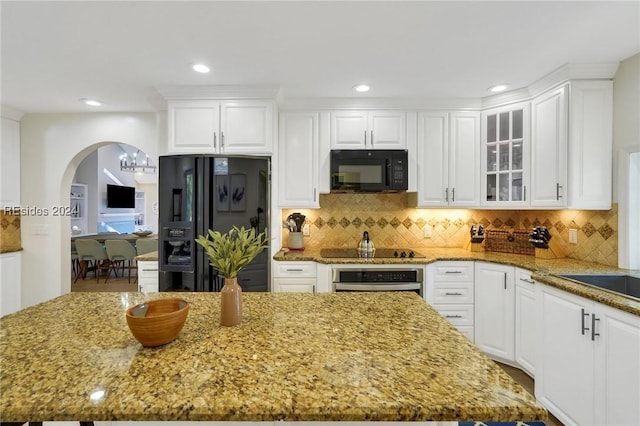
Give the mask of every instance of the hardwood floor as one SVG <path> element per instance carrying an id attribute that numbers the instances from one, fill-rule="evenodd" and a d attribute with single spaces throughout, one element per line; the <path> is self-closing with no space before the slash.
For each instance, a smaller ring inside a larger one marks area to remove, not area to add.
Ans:
<path id="1" fill-rule="evenodd" d="M 526 389 L 530 393 L 534 396 L 534 380 L 529 376 L 521 370 L 511 366 L 495 361 L 498 365 L 502 367 L 512 378 Z M 545 424 L 547 426 L 564 426 L 561 422 L 550 413 L 549 412 L 549 417 Z"/>
<path id="2" fill-rule="evenodd" d="M 96 283 L 96 279 L 92 271 L 88 273 L 85 279 L 80 278 L 76 283 L 72 283 L 75 278 L 72 271 L 71 292 L 134 292 L 138 291 L 138 285 L 135 280 L 136 272 L 132 271 L 131 283 L 129 283 L 127 277 L 115 277 L 112 272 L 107 283 L 105 283 L 106 276 L 105 272 L 101 275 L 99 283 Z"/>

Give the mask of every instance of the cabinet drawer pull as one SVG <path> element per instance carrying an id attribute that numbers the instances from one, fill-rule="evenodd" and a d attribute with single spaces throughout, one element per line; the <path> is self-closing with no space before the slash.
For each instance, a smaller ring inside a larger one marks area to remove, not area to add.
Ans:
<path id="1" fill-rule="evenodd" d="M 590 329 L 587 327 L 585 327 L 585 317 L 588 317 L 589 315 L 589 314 L 585 312 L 584 308 L 582 308 L 581 311 L 582 315 L 581 316 L 581 323 L 582 335 L 585 335 L 585 331 L 587 331 Z"/>
<path id="2" fill-rule="evenodd" d="M 463 294 L 459 292 L 458 292 L 445 292 L 445 295 L 450 296 L 459 296 Z"/>
<path id="3" fill-rule="evenodd" d="M 154 269 L 142 269 L 143 272 L 156 272 L 159 270 L 156 268 Z"/>
<path id="4" fill-rule="evenodd" d="M 460 274 L 463 272 L 459 270 L 455 270 L 453 271 L 445 271 L 445 274 Z"/>
<path id="5" fill-rule="evenodd" d="M 528 279 L 520 278 L 520 282 L 521 281 L 531 284 L 534 284 L 535 282 L 535 281 Z"/>
<path id="6" fill-rule="evenodd" d="M 299 268 L 300 269 L 288 268 L 285 270 L 288 272 L 303 272 L 303 269 Z"/>
<path id="7" fill-rule="evenodd" d="M 591 340 L 594 341 L 596 336 L 598 336 L 601 334 L 597 333 L 596 332 L 596 321 L 600 321 L 601 320 L 594 315 L 596 314 L 591 314 L 592 319 L 591 324 Z"/>
<path id="8" fill-rule="evenodd" d="M 445 315 L 445 318 L 462 318 L 462 316 L 460 315 Z"/>

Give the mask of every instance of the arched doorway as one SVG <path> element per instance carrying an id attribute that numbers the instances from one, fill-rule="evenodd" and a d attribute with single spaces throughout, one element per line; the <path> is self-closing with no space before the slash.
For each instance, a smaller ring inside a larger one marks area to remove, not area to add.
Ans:
<path id="1" fill-rule="evenodd" d="M 68 233 L 63 229 L 62 236 L 68 235 L 69 250 L 62 249 L 63 254 L 71 253 L 71 238 L 84 235 L 100 234 L 106 232 L 129 233 L 142 230 L 157 231 L 157 219 L 153 206 L 157 201 L 157 163 L 138 147 L 114 141 L 94 144 L 76 155 L 69 165 L 61 186 L 61 193 L 66 187 L 70 211 L 68 218 Z M 69 291 L 135 291 L 135 285 L 117 278 L 111 279 L 106 286 L 103 280 L 97 286 L 90 273 L 85 280 L 81 278 L 76 281 L 72 270 L 68 280 L 63 279 L 63 286 L 71 282 Z M 107 203 L 107 186 L 135 190 L 135 199 L 131 206 L 114 206 Z M 62 255 L 63 269 L 66 264 L 71 269 L 71 259 L 67 260 Z M 70 175 L 71 179 L 68 186 L 65 182 Z"/>

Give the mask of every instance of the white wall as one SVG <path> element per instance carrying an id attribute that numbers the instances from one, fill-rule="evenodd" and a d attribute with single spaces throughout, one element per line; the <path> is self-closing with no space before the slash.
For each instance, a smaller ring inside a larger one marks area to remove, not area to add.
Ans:
<path id="1" fill-rule="evenodd" d="M 82 160 L 99 146 L 113 142 L 123 143 L 138 147 L 147 153 L 157 162 L 158 146 L 156 115 L 152 113 L 88 113 L 84 114 L 27 114 L 21 121 L 21 204 L 50 209 L 55 205 L 68 205 L 69 187 L 76 169 Z M 22 216 L 22 305 L 27 307 L 66 293 L 70 291 L 70 228 L 69 217 L 44 216 Z"/>
<path id="2" fill-rule="evenodd" d="M 613 185 L 613 201 L 618 203 L 620 186 L 618 180 L 617 166 L 618 164 L 615 157 L 621 148 L 640 144 L 640 53 L 635 55 L 621 62 L 614 78 L 613 117 L 613 142 L 614 162 Z"/>

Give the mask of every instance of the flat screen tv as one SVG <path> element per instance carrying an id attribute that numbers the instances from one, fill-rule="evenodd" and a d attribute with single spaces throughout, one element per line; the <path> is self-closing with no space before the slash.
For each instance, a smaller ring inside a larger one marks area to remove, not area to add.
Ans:
<path id="1" fill-rule="evenodd" d="M 135 187 L 113 185 L 107 184 L 107 208 L 135 208 Z"/>

